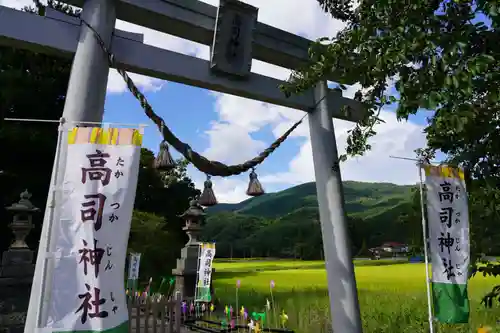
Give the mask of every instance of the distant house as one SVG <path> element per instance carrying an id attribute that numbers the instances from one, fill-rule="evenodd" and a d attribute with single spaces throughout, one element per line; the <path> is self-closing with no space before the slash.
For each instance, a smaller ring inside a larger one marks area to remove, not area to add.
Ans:
<path id="1" fill-rule="evenodd" d="M 409 252 L 409 246 L 406 244 L 395 242 L 386 242 L 381 245 L 377 247 L 369 249 L 369 250 L 375 258 L 386 257 L 391 257 L 406 256 Z"/>

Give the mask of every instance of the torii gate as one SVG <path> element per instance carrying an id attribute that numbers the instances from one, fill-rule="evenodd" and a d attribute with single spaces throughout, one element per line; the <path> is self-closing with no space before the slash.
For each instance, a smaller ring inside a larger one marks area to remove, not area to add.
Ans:
<path id="1" fill-rule="evenodd" d="M 218 8 L 196 0 L 65 0 L 68 4 L 83 7 L 82 18 L 94 28 L 114 54 L 120 67 L 136 73 L 293 108 L 309 112 L 309 123 L 328 283 L 333 330 L 339 333 L 361 333 L 362 329 L 354 270 L 348 237 L 342 185 L 332 117 L 356 122 L 362 119 L 365 111 L 361 103 L 343 97 L 341 92 L 329 89 L 326 82 L 319 82 L 314 90 L 287 99 L 278 87 L 282 81 L 249 72 L 252 58 L 287 68 L 294 69 L 308 62 L 307 50 L 312 41 L 257 22 L 257 8 L 234 0 L 221 0 Z M 0 6 L 0 44 L 65 57 L 74 58 L 62 117 L 71 122 L 102 122 L 109 67 L 108 62 L 92 31 L 79 19 L 48 9 L 43 17 Z M 144 44 L 142 35 L 113 29 L 117 18 L 125 21 L 207 45 L 212 45 L 211 62 Z M 35 310 L 28 312 L 25 333 L 35 333 L 37 322 Z M 229 46 L 225 43 L 237 37 L 240 47 L 231 50 L 236 62 L 223 57 Z M 32 289 L 40 287 L 42 277 L 35 275 Z M 37 263 L 45 259 L 45 253 L 38 251 Z M 238 25 L 236 36 L 231 34 L 234 22 Z M 346 114 L 339 110 L 345 105 L 352 111 Z M 47 226 L 43 225 L 42 238 L 48 235 Z"/>

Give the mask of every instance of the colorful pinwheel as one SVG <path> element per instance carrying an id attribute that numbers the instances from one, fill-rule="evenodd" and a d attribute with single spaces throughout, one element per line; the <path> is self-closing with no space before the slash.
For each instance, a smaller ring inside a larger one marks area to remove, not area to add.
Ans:
<path id="1" fill-rule="evenodd" d="M 248 326 L 250 332 L 254 330 L 255 326 L 254 320 L 252 319 L 251 319 L 247 326 Z"/>
<path id="2" fill-rule="evenodd" d="M 285 327 L 286 323 L 288 320 L 288 316 L 284 311 L 283 309 L 282 312 L 280 316 L 280 320 L 283 327 Z"/>
<path id="3" fill-rule="evenodd" d="M 187 308 L 187 304 L 184 300 L 181 304 L 181 309 L 183 314 L 186 314 Z"/>

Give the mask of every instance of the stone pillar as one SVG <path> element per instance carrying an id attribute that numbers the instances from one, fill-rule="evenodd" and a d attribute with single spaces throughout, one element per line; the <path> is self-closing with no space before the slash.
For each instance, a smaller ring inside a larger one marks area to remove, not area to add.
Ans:
<path id="1" fill-rule="evenodd" d="M 29 199 L 32 196 L 25 190 L 21 195 L 20 201 L 5 209 L 13 213 L 13 221 L 9 226 L 14 234 L 15 238 L 9 249 L 2 254 L 0 270 L 0 333 L 23 333 L 30 296 L 30 294 L 34 271 L 33 256 L 33 251 L 28 248 L 25 239 L 33 227 L 32 220 L 32 214 L 40 210 L 33 206 Z"/>

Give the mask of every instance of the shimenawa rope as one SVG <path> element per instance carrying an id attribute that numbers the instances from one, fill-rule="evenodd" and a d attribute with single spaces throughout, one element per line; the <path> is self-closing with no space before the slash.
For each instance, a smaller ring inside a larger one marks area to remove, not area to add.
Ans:
<path id="1" fill-rule="evenodd" d="M 109 51 L 101 37 L 95 29 L 89 24 L 85 20 L 81 19 L 83 23 L 93 32 L 100 46 L 107 55 L 110 66 L 115 68 L 124 80 L 129 90 L 139 102 L 145 113 L 157 126 L 163 136 L 165 141 L 171 145 L 199 170 L 208 175 L 225 177 L 240 174 L 254 168 L 261 163 L 283 143 L 294 130 L 301 124 L 307 113 L 289 129 L 266 149 L 257 156 L 241 164 L 233 165 L 227 165 L 217 161 L 212 161 L 192 150 L 190 146 L 178 139 L 168 127 L 162 118 L 155 113 L 144 95 L 138 89 L 132 80 L 124 70 L 117 66 L 114 55 Z"/>

